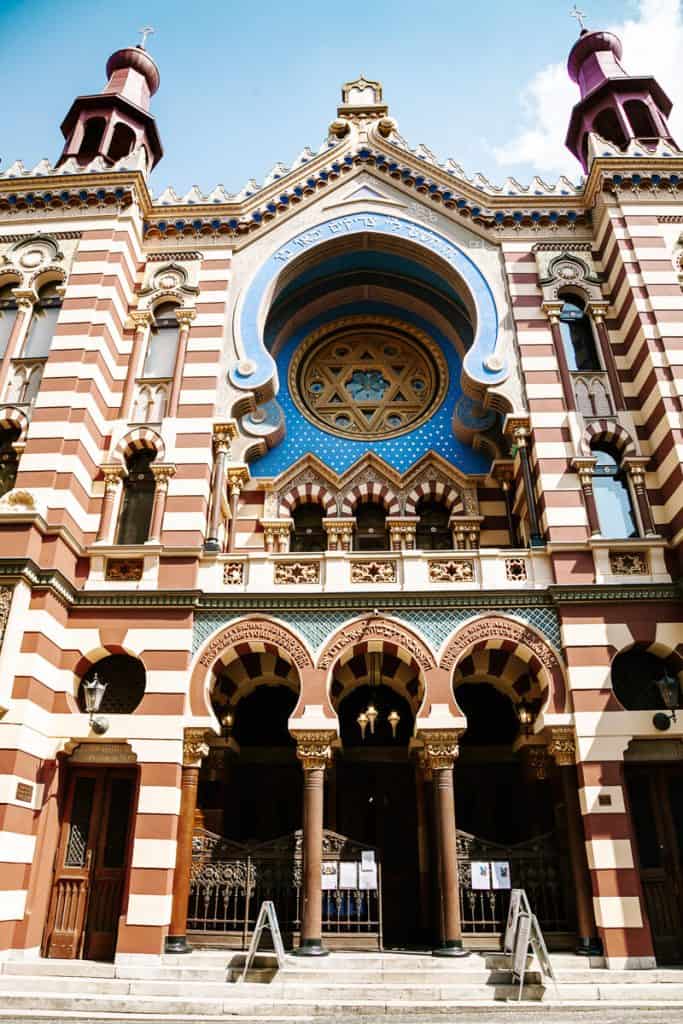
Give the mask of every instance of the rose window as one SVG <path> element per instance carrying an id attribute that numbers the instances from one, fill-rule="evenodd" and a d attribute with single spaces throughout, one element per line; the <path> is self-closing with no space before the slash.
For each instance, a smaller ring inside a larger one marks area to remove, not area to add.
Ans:
<path id="1" fill-rule="evenodd" d="M 447 385 L 447 367 L 440 349 L 423 333 L 405 325 L 376 318 L 348 318 L 316 332 L 299 348 L 292 361 L 289 374 L 290 391 L 299 410 L 322 429 L 342 436 L 360 439 L 392 437 L 415 428 L 432 414 L 443 400 Z"/>

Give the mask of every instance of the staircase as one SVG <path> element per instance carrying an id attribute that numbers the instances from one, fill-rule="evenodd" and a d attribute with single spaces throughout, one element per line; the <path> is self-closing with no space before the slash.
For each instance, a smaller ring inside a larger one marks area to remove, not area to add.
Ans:
<path id="1" fill-rule="evenodd" d="M 103 1019 L 151 1020 L 156 1016 L 186 1020 L 229 1019 L 237 1022 L 312 1019 L 395 1020 L 448 1020 L 457 1008 L 469 1008 L 467 1019 L 487 1021 L 499 1018 L 495 1006 L 509 1019 L 511 1002 L 517 1003 L 519 989 L 512 982 L 507 957 L 478 953 L 459 960 L 439 960 L 422 953 L 335 953 L 324 959 L 306 960 L 290 957 L 279 972 L 271 956 L 263 954 L 245 982 L 238 982 L 243 955 L 205 949 L 186 956 L 168 955 L 160 963 L 120 964 L 57 960 L 7 961 L 0 963 L 0 1021 L 46 1018 L 61 1021 Z M 576 1020 L 583 1010 L 615 1007 L 668 1010 L 668 1022 L 683 1014 L 683 969 L 659 969 L 652 971 L 612 971 L 570 955 L 555 954 L 551 957 L 558 980 L 558 991 L 530 964 L 523 993 L 525 1020 L 549 1021 L 548 1009 L 554 1007 L 553 1020 Z"/>

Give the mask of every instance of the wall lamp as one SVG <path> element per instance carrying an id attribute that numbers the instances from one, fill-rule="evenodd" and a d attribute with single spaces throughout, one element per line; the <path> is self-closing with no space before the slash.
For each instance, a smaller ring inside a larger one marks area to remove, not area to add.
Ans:
<path id="1" fill-rule="evenodd" d="M 672 722 L 676 722 L 676 711 L 680 709 L 680 688 L 678 679 L 665 671 L 664 676 L 654 681 L 667 711 L 657 712 L 653 717 L 653 725 L 660 731 L 667 731 L 670 727 Z"/>
<path id="2" fill-rule="evenodd" d="M 83 688 L 85 703 L 85 709 L 89 716 L 89 724 L 91 729 L 98 735 L 104 734 L 108 729 L 110 724 L 108 718 L 98 715 L 108 683 L 101 681 L 97 673 L 94 673 L 91 681 L 83 681 Z"/>
<path id="3" fill-rule="evenodd" d="M 527 736 L 530 734 L 532 725 L 534 718 L 534 710 L 532 705 L 528 701 L 521 700 L 515 704 L 515 711 L 521 726 Z"/>

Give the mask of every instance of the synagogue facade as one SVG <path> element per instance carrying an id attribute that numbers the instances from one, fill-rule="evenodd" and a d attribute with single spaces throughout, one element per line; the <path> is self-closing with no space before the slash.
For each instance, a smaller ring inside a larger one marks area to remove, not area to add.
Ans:
<path id="1" fill-rule="evenodd" d="M 348 81 L 323 143 L 236 193 L 151 193 L 147 178 L 164 152 L 151 108 L 160 70 L 142 45 L 112 54 L 103 91 L 76 98 L 63 123 L 64 149 L 54 164 L 14 162 L 0 176 L 0 951 L 7 958 L 129 959 L 206 946 L 245 948 L 262 900 L 274 900 L 286 945 L 312 957 L 332 949 L 427 948 L 442 956 L 499 947 L 511 886 L 525 888 L 551 948 L 605 957 L 608 966 L 646 968 L 683 959 L 683 602 L 683 156 L 667 125 L 672 104 L 654 77 L 629 75 L 616 36 L 583 29 L 569 56 L 568 71 L 578 90 L 566 137 L 580 180 L 492 183 L 405 141 L 376 80 Z"/>

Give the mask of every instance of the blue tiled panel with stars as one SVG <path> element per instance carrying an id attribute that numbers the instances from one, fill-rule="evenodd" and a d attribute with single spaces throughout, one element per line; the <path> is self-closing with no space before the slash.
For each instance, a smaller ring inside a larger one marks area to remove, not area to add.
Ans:
<path id="1" fill-rule="evenodd" d="M 427 452 L 434 451 L 465 473 L 478 474 L 487 472 L 491 461 L 459 440 L 453 433 L 452 420 L 456 403 L 463 397 L 460 385 L 461 360 L 452 343 L 438 332 L 431 323 L 393 305 L 372 302 L 354 304 L 336 308 L 302 326 L 286 343 L 276 357 L 280 387 L 277 400 L 285 421 L 285 437 L 279 444 L 250 465 L 254 477 L 269 477 L 278 475 L 303 456 L 311 452 L 337 473 L 343 472 L 367 452 L 373 451 L 399 472 L 405 472 Z M 336 436 L 309 422 L 299 411 L 293 401 L 288 386 L 289 363 L 300 343 L 316 328 L 341 316 L 372 314 L 398 318 L 413 324 L 426 333 L 441 348 L 449 369 L 448 389 L 444 400 L 429 420 L 401 436 L 383 440 L 355 440 Z M 276 411 L 272 409 L 267 412 L 272 416 Z"/>

